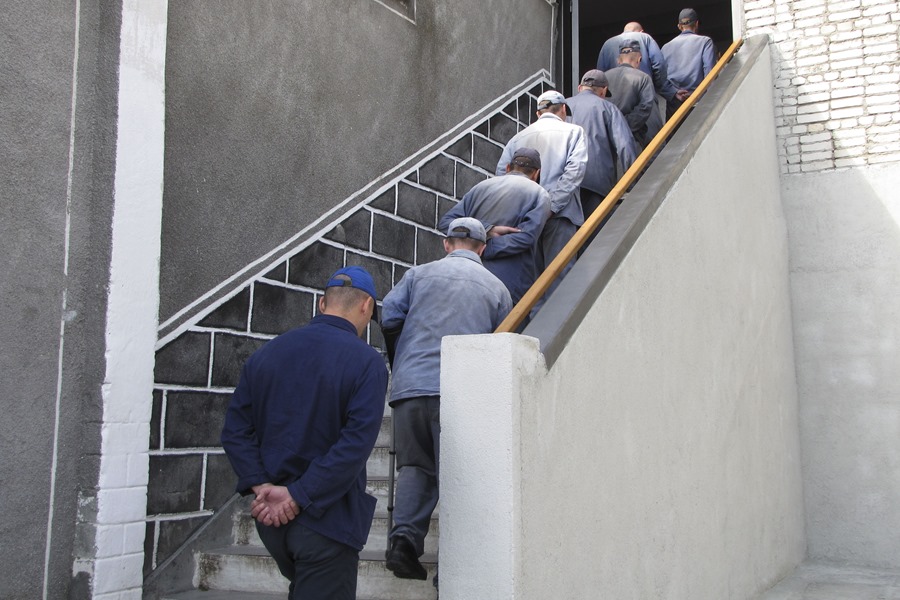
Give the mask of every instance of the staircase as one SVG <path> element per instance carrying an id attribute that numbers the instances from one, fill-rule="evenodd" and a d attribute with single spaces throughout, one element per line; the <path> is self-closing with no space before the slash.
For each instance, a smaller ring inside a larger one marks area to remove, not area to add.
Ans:
<path id="1" fill-rule="evenodd" d="M 233 514 L 232 545 L 195 554 L 194 579 L 195 590 L 161 595 L 163 600 L 285 600 L 289 583 L 280 573 L 258 537 L 253 518 L 249 514 L 249 497 L 238 504 Z M 435 600 L 438 594 L 432 584 L 437 565 L 438 527 L 437 513 L 433 516 L 429 534 L 426 538 L 426 553 L 420 560 L 428 571 L 428 581 L 398 579 L 384 567 L 384 555 L 387 544 L 390 434 L 391 428 L 390 408 L 386 407 L 386 411 L 376 445 L 367 463 L 368 490 L 377 500 L 375 516 L 366 545 L 360 555 L 357 595 L 358 600 Z"/>

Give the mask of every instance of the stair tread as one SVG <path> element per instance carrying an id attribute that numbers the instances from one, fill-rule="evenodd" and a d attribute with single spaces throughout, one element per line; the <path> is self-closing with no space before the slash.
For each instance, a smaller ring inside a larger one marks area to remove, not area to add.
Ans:
<path id="1" fill-rule="evenodd" d="M 382 549 L 365 549 L 360 552 L 360 560 L 377 562 L 385 560 L 385 551 Z M 420 557 L 420 562 L 424 564 L 430 564 L 437 563 L 437 554 L 427 552 Z"/>
<path id="2" fill-rule="evenodd" d="M 186 592 L 172 593 L 164 595 L 161 600 L 285 600 L 284 594 L 278 594 L 255 592 L 216 590 L 210 590 L 206 591 L 198 590 L 191 590 Z M 356 600 L 369 600 L 366 598 L 360 597 Z"/>
<path id="3" fill-rule="evenodd" d="M 285 600 L 284 594 L 277 594 L 258 592 L 228 591 L 226 590 L 211 590 L 205 591 L 196 589 L 184 592 L 165 594 L 161 600 L 269 600 Z"/>
<path id="4" fill-rule="evenodd" d="M 211 555 L 254 556 L 269 557 L 269 553 L 263 546 L 243 545 L 233 545 L 224 547 L 212 549 L 204 552 L 204 554 Z M 377 562 L 384 561 L 384 549 L 365 549 L 360 552 L 360 560 Z M 419 559 L 423 563 L 437 563 L 437 554 L 427 552 Z"/>

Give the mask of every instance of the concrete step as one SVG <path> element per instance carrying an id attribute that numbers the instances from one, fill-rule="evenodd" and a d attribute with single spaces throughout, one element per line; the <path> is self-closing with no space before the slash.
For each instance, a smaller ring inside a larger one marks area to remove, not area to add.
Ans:
<path id="1" fill-rule="evenodd" d="M 380 447 L 376 446 L 373 450 L 366 464 L 367 477 L 370 479 L 374 477 L 383 478 L 387 478 L 390 472 L 389 465 L 389 447 Z"/>
<path id="2" fill-rule="evenodd" d="M 389 448 L 391 444 L 391 418 L 388 413 L 383 419 L 375 445 L 375 447 L 382 447 Z"/>
<path id="3" fill-rule="evenodd" d="M 219 592 L 229 592 L 245 594 L 239 597 L 249 598 L 248 594 L 281 594 L 282 600 L 287 593 L 288 583 L 279 572 L 275 563 L 263 548 L 250 545 L 224 547 L 198 555 L 198 571 L 197 582 L 198 588 Z M 360 555 L 357 598 L 369 600 L 431 600 L 437 596 L 431 581 L 436 571 L 436 556 L 428 553 L 421 559 L 429 573 L 427 581 L 399 579 L 384 568 L 384 550 L 364 550 Z M 200 600 L 208 597 L 198 596 Z"/>
<path id="4" fill-rule="evenodd" d="M 216 590 L 190 590 L 190 591 L 175 593 L 162 596 L 160 600 L 285 600 L 285 594 L 256 593 Z"/>
<path id="5" fill-rule="evenodd" d="M 387 549 L 388 517 L 386 510 L 384 513 L 376 512 L 368 538 L 365 549 L 378 550 L 382 552 Z M 430 522 L 428 534 L 425 539 L 425 551 L 426 555 L 437 554 L 439 545 L 439 517 L 436 510 Z"/>

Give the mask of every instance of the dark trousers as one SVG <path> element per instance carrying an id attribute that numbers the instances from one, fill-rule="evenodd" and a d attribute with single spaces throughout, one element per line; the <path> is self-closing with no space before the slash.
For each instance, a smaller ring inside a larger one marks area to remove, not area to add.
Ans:
<path id="1" fill-rule="evenodd" d="M 316 533 L 295 520 L 278 528 L 263 525 L 257 522 L 257 530 L 263 543 L 276 562 L 282 575 L 291 581 L 289 600 L 355 600 L 356 594 L 359 553 L 356 549 Z"/>
<path id="2" fill-rule="evenodd" d="M 578 227 L 566 218 L 551 217 L 546 223 L 539 241 L 536 254 L 536 270 L 539 275 L 544 272 L 551 263 L 575 234 Z M 575 263 L 574 256 L 566 265 L 531 311 L 530 318 L 534 318 L 537 313 Z"/>
<path id="3" fill-rule="evenodd" d="M 424 553 L 424 541 L 428 531 L 431 518 L 439 497 L 440 396 L 426 396 L 408 399 L 397 403 L 393 406 L 394 440 L 399 472 L 393 513 L 394 525 L 389 536 L 393 539 L 398 536 L 406 537 L 414 546 L 419 557 Z"/>
<path id="4" fill-rule="evenodd" d="M 605 196 L 594 191 L 581 187 L 580 193 L 585 219 L 586 221 L 600 205 Z M 597 228 L 580 249 L 577 255 L 580 257 L 596 236 L 600 228 L 599 224 Z"/>

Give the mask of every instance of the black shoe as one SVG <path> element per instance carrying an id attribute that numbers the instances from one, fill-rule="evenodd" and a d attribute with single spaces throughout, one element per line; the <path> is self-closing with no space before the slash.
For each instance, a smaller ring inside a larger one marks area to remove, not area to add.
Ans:
<path id="1" fill-rule="evenodd" d="M 403 537 L 398 536 L 392 540 L 391 547 L 385 554 L 386 558 L 386 568 L 394 573 L 395 577 L 407 579 L 427 580 L 427 571 L 418 560 L 417 554 L 410 541 Z"/>

